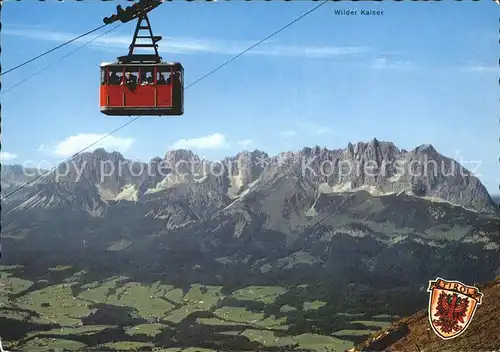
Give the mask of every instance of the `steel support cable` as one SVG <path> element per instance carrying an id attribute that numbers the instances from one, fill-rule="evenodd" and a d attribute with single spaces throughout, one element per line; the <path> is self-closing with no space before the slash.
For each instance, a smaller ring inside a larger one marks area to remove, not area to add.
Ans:
<path id="1" fill-rule="evenodd" d="M 80 50 L 100 38 L 121 26 L 123 24 L 121 23 L 95 37 L 89 41 L 83 44 L 75 49 L 60 57 L 58 61 L 61 61 Z M 0 96 L 10 91 L 34 77 L 38 75 L 47 69 L 53 66 L 56 61 L 54 61 L 22 80 L 5 90 L 0 91 Z"/>
<path id="2" fill-rule="evenodd" d="M 57 46 L 38 55 L 24 62 L 5 71 L 0 73 L 0 76 L 6 75 L 8 73 L 15 71 L 15 70 L 24 66 L 50 53 L 71 43 L 83 37 L 99 30 L 106 26 L 106 24 L 104 24 L 94 29 L 80 35 Z"/>

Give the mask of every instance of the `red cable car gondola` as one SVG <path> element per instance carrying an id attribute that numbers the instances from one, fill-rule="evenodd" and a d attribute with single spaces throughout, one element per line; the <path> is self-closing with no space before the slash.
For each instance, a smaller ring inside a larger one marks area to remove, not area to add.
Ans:
<path id="1" fill-rule="evenodd" d="M 100 109 L 103 114 L 114 116 L 147 115 L 145 116 L 178 115 L 183 115 L 183 66 L 179 63 L 168 63 L 164 62 L 149 64 L 144 63 L 140 64 L 133 63 L 129 64 L 117 62 L 101 64 Z"/>
<path id="2" fill-rule="evenodd" d="M 130 46 L 128 55 L 119 57 L 117 62 L 101 64 L 100 109 L 102 113 L 112 116 L 129 116 L 133 115 L 148 116 L 178 116 L 183 114 L 184 71 L 182 65 L 176 62 L 163 62 L 159 55 L 157 42 L 161 40 L 161 36 L 154 36 L 146 13 L 161 3 L 155 0 L 143 0 L 123 11 L 118 5 L 117 14 L 103 20 L 108 24 L 118 20 L 125 23 L 137 17 L 138 20 L 132 43 Z M 134 54 L 134 48 L 154 48 L 155 54 Z M 150 39 L 152 44 L 137 44 L 136 39 Z M 139 35 L 140 29 L 149 31 L 148 35 Z M 145 20 L 145 25 L 141 24 Z"/>

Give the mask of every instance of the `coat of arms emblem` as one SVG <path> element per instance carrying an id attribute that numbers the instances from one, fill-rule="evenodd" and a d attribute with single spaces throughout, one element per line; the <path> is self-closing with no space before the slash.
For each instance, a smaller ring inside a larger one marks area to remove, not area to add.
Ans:
<path id="1" fill-rule="evenodd" d="M 458 281 L 448 281 L 438 277 L 437 279 L 429 282 L 428 292 L 430 293 L 429 301 L 428 314 L 429 321 L 434 332 L 441 338 L 445 340 L 451 339 L 456 337 L 463 333 L 469 325 L 477 308 L 481 303 L 483 294 L 476 287 L 466 285 Z"/>

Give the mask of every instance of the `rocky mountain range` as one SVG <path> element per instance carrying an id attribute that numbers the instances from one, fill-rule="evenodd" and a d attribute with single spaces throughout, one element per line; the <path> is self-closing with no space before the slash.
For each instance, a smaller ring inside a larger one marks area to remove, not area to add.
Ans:
<path id="1" fill-rule="evenodd" d="M 190 192 L 205 199 L 212 211 L 243 201 L 249 196 L 274 187 L 288 178 L 288 183 L 300 183 L 310 188 L 304 193 L 313 198 L 320 195 L 365 190 L 374 195 L 404 194 L 422 197 L 436 201 L 443 201 L 475 211 L 493 213 L 497 212 L 496 204 L 478 179 L 454 160 L 441 155 L 430 145 L 422 145 L 411 151 L 400 150 L 392 143 L 374 140 L 367 143 L 349 144 L 345 149 L 331 150 L 319 147 L 307 148 L 295 153 L 290 152 L 271 157 L 262 151 L 243 152 L 216 162 L 201 159 L 189 150 L 176 150 L 167 152 L 164 158 L 155 158 L 148 163 L 132 162 L 116 152 L 109 153 L 102 149 L 89 153 L 80 154 L 26 189 L 23 196 L 11 199 L 18 209 L 66 207 L 70 204 L 76 208 L 81 208 L 99 217 L 112 202 L 121 200 L 146 202 L 154 198 L 170 198 L 176 193 Z M 26 181 L 20 165 L 4 166 L 2 173 L 2 188 L 5 195 L 14 184 Z M 32 178 L 36 171 L 26 170 Z M 26 199 L 17 203 L 15 199 Z"/>
<path id="2" fill-rule="evenodd" d="M 317 147 L 284 153 L 272 157 L 261 151 L 243 152 L 217 162 L 204 160 L 188 150 L 169 151 L 163 158 L 156 158 L 147 163 L 129 161 L 117 152 L 109 153 L 102 149 L 79 155 L 10 197 L 3 203 L 3 260 L 36 268 L 40 265 L 78 264 L 93 267 L 97 273 L 126 274 L 143 279 L 145 275 L 167 275 L 174 280 L 224 284 L 228 289 L 247 284 L 266 284 L 279 282 L 287 285 L 310 284 L 309 296 L 319 296 L 343 306 L 356 305 L 368 296 L 377 298 L 381 305 L 398 313 L 417 308 L 427 299 L 423 288 L 429 279 L 439 275 L 467 282 L 486 281 L 500 274 L 500 220 L 497 207 L 481 182 L 453 160 L 441 155 L 430 145 L 420 146 L 411 151 L 400 150 L 393 143 L 374 140 L 366 143 L 349 144 L 345 149 L 333 150 Z M 2 193 L 22 182 L 17 166 L 2 168 Z M 331 296 L 331 285 L 343 287 L 342 294 Z M 405 299 L 419 292 L 421 296 L 409 305 Z"/>

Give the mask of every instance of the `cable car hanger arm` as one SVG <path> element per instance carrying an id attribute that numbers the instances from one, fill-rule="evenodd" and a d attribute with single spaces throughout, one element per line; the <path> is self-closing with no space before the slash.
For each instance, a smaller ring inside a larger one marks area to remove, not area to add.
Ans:
<path id="1" fill-rule="evenodd" d="M 162 59 L 159 55 L 157 42 L 161 40 L 162 36 L 154 36 L 151 27 L 147 14 L 149 12 L 161 4 L 162 0 L 140 0 L 140 1 L 130 6 L 123 10 L 119 4 L 117 7 L 117 14 L 107 17 L 103 19 L 104 23 L 109 24 L 118 21 L 125 23 L 135 19 L 137 19 L 137 23 L 131 45 L 129 47 L 129 53 L 126 55 L 118 58 L 118 62 L 123 64 L 130 63 L 160 63 Z M 135 48 L 151 48 L 154 50 L 154 54 L 134 54 Z M 152 42 L 149 44 L 137 43 L 137 39 L 148 39 Z M 139 34 L 143 30 L 144 35 Z"/>

